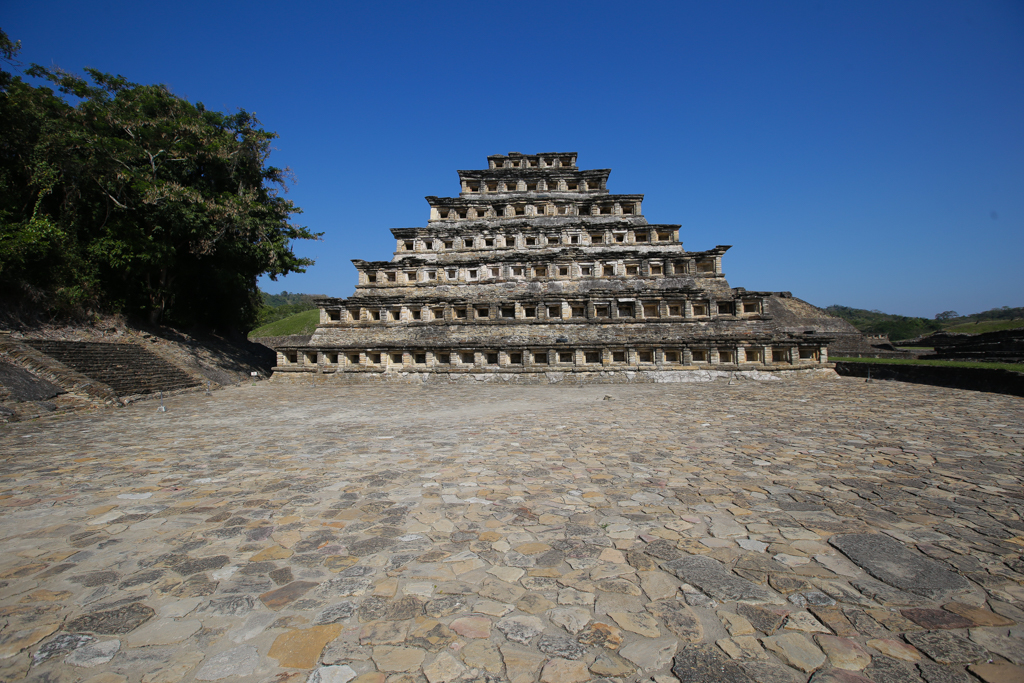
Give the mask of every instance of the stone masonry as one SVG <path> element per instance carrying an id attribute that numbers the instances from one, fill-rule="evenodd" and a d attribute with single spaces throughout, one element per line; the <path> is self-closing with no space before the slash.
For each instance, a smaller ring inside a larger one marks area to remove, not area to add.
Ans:
<path id="1" fill-rule="evenodd" d="M 341 381 L 497 379 L 513 383 L 581 382 L 663 382 L 708 379 L 722 372 L 743 373 L 753 378 L 784 371 L 829 369 L 827 344 L 839 335 L 859 334 L 844 323 L 784 292 L 758 292 L 730 287 L 721 268 L 727 245 L 690 253 L 682 248 L 679 225 L 649 224 L 642 215 L 643 194 L 611 195 L 606 185 L 610 170 L 579 170 L 575 153 L 512 154 L 488 156 L 488 169 L 460 171 L 461 193 L 455 198 L 427 197 L 431 215 L 426 227 L 392 229 L 397 248 L 391 261 L 354 260 L 359 276 L 353 297 L 320 299 L 321 323 L 308 343 L 277 346 L 277 378 L 296 373 L 326 373 Z"/>

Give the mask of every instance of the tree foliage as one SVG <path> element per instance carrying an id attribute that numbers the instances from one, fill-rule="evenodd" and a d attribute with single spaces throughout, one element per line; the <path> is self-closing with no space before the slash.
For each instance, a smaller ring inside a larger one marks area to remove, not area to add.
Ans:
<path id="1" fill-rule="evenodd" d="M 313 261 L 293 255 L 291 240 L 320 237 L 289 221 L 300 209 L 282 196 L 288 172 L 267 163 L 275 133 L 264 131 L 255 115 L 244 110 L 233 114 L 211 111 L 172 94 L 166 86 L 133 84 L 124 78 L 87 69 L 88 79 L 59 70 L 32 65 L 24 74 L 49 82 L 57 91 L 35 86 L 4 72 L 0 87 L 0 266 L 0 291 L 7 300 L 30 299 L 54 313 L 96 308 L 182 324 L 248 329 L 255 322 L 262 303 L 255 279 L 260 275 L 278 276 L 303 270 Z M 4 34 L 0 46 L 7 55 L 10 42 Z"/>
<path id="2" fill-rule="evenodd" d="M 903 316 L 884 313 L 880 311 L 872 311 L 837 305 L 833 305 L 823 309 L 831 315 L 842 318 L 853 325 L 861 332 L 865 334 L 887 334 L 892 341 L 909 339 L 942 329 L 942 322 L 924 318 Z"/>

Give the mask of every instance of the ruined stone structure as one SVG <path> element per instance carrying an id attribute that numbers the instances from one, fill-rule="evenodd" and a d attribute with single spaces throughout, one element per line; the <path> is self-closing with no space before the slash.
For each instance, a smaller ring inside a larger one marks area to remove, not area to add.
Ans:
<path id="1" fill-rule="evenodd" d="M 380 379 L 497 379 L 516 382 L 585 381 L 682 381 L 714 377 L 719 371 L 759 376 L 766 372 L 827 368 L 827 347 L 838 320 L 786 293 L 756 292 L 730 287 L 721 268 L 728 245 L 695 252 L 683 250 L 678 225 L 647 223 L 642 212 L 643 194 L 609 194 L 607 170 L 579 170 L 575 153 L 514 154 L 489 156 L 487 170 L 458 171 L 462 190 L 457 198 L 427 197 L 431 215 L 426 227 L 392 229 L 397 245 L 391 261 L 354 260 L 359 280 L 353 297 L 320 299 L 320 325 L 307 343 L 277 346 L 277 377 L 298 373 L 329 373 L 347 382 Z"/>

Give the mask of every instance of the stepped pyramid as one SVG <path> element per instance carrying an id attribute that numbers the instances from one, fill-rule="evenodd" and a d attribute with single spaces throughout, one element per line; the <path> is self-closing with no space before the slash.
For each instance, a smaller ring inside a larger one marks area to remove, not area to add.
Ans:
<path id="1" fill-rule="evenodd" d="M 488 156 L 488 169 L 458 171 L 462 188 L 458 197 L 426 197 L 431 213 L 426 227 L 391 229 L 398 245 L 391 261 L 352 260 L 359 274 L 353 297 L 320 299 L 320 324 L 306 344 L 277 346 L 277 376 L 286 377 L 301 373 L 329 373 L 344 381 L 459 379 L 533 383 L 559 381 L 685 381 L 716 376 L 721 372 L 757 374 L 827 367 L 827 348 L 835 319 L 786 293 L 756 292 L 730 287 L 721 268 L 728 245 L 690 253 L 682 248 L 678 225 L 647 223 L 642 212 L 643 194 L 610 194 L 606 184 L 611 170 L 579 170 L 575 153 L 512 154 Z"/>

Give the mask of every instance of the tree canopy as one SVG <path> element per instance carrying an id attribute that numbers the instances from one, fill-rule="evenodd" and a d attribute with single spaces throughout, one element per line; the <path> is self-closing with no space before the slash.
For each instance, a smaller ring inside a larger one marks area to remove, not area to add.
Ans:
<path id="1" fill-rule="evenodd" d="M 274 133 L 264 130 L 253 112 L 215 112 L 173 94 L 164 85 L 143 85 L 87 68 L 87 79 L 58 69 L 31 65 L 23 74 L 48 82 L 54 88 L 31 85 L 18 75 L 0 71 L 0 224 L 0 296 L 10 304 L 28 304 L 54 314 L 103 310 L 185 325 L 246 329 L 252 326 L 262 305 L 256 277 L 301 272 L 314 261 L 294 255 L 290 241 L 320 237 L 289 220 L 302 210 L 282 196 L 289 173 L 268 163 Z M 0 50 L 11 65 L 19 47 L 0 31 Z"/>

